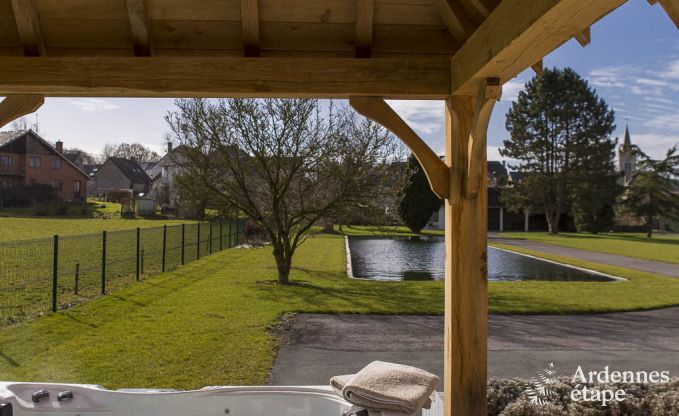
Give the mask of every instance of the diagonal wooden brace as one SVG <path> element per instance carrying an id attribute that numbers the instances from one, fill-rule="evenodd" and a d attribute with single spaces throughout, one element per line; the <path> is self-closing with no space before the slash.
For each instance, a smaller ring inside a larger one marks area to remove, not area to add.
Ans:
<path id="1" fill-rule="evenodd" d="M 0 104 L 0 127 L 4 126 L 16 119 L 28 114 L 32 113 L 39 109 L 44 104 L 44 96 L 38 95 L 27 94 L 25 95 L 8 95 Z"/>
<path id="2" fill-rule="evenodd" d="M 439 157 L 381 97 L 352 96 L 349 101 L 351 106 L 360 114 L 382 125 L 403 141 L 413 153 L 423 168 L 433 192 L 439 197 L 443 199 L 447 198 L 449 194 L 449 168 Z"/>
<path id="3" fill-rule="evenodd" d="M 482 163 L 485 163 L 484 153 L 487 145 L 487 134 L 488 126 L 494 105 L 499 99 L 501 95 L 501 86 L 499 78 L 488 78 L 480 83 L 477 95 L 474 99 L 473 110 L 469 135 L 466 174 L 464 181 L 464 186 L 465 196 L 472 199 L 477 197 L 479 191 L 483 169 Z"/>

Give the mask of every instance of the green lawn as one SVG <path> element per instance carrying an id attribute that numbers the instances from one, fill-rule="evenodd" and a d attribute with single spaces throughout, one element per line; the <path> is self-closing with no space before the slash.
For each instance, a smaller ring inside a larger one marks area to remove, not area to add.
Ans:
<path id="1" fill-rule="evenodd" d="M 103 240 L 101 230 L 107 230 L 106 249 L 106 289 L 110 291 L 134 281 L 136 276 L 136 231 L 133 227 L 140 226 L 140 266 L 141 278 L 160 273 L 163 268 L 163 225 L 168 224 L 165 245 L 165 271 L 173 270 L 181 263 L 182 228 L 177 221 L 70 219 L 18 219 L 0 218 L 4 240 L 14 235 L 14 241 L 0 241 L 0 305 L 0 326 L 27 319 L 51 310 L 54 242 L 50 234 L 59 233 L 58 248 L 58 264 L 57 308 L 63 308 L 85 302 L 100 295 L 102 288 L 102 264 Z M 228 247 L 236 242 L 236 227 L 230 228 L 228 221 L 221 226 L 217 223 L 200 225 L 200 252 L 203 256 L 222 247 Z M 190 222 L 184 227 L 184 262 L 191 262 L 197 255 L 198 223 Z M 25 230 L 46 238 L 26 240 L 21 239 Z"/>
<path id="2" fill-rule="evenodd" d="M 276 342 L 270 330 L 286 312 L 416 314 L 440 314 L 443 310 L 443 282 L 385 282 L 359 281 L 346 278 L 344 244 L 341 236 L 319 235 L 308 240 L 299 250 L 291 276 L 293 280 L 305 282 L 302 286 L 279 287 L 268 282 L 276 275 L 270 249 L 230 249 L 172 271 L 122 289 L 111 295 L 62 312 L 4 328 L 0 333 L 0 378 L 8 380 L 34 380 L 101 384 L 110 388 L 139 387 L 195 388 L 210 385 L 264 384 L 273 359 Z M 506 282 L 490 284 L 489 309 L 496 313 L 576 313 L 654 308 L 679 304 L 679 279 L 672 279 L 569 260 L 574 263 L 631 279 L 627 282 L 605 283 L 536 282 Z"/>
<path id="3" fill-rule="evenodd" d="M 164 225 L 178 225 L 182 223 L 192 223 L 196 221 L 162 220 L 130 219 L 98 219 L 94 218 L 84 219 L 62 218 L 35 218 L 13 217 L 0 217 L 0 242 L 23 240 L 51 237 L 56 234 L 63 236 L 93 233 L 100 233 L 104 230 L 108 231 L 127 230 L 138 228 L 162 227 Z"/>
<path id="4" fill-rule="evenodd" d="M 533 232 L 527 233 L 517 232 L 497 234 L 505 238 L 525 239 L 539 242 L 584 250 L 608 253 L 644 259 L 675 263 L 679 263 L 679 235 L 658 234 L 651 239 L 646 238 L 645 234 L 639 233 L 622 233 L 600 234 L 595 235 L 582 233 L 561 233 L 557 235 L 552 235 L 542 232 Z"/>

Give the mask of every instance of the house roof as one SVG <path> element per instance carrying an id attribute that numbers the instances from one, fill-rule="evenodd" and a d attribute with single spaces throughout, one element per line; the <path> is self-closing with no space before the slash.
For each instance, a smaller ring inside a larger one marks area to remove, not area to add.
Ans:
<path id="1" fill-rule="evenodd" d="M 133 160 L 115 157 L 110 157 L 106 160 L 109 161 L 113 164 L 133 183 L 141 183 L 146 184 L 152 182 L 149 176 L 139 164 L 139 163 Z"/>
<path id="2" fill-rule="evenodd" d="M 29 134 L 35 138 L 44 146 L 50 150 L 56 155 L 60 157 L 67 163 L 75 169 L 82 174 L 87 177 L 88 175 L 85 171 L 76 165 L 67 157 L 48 142 L 31 129 L 27 130 L 18 130 L 14 131 L 0 132 L 0 146 L 6 145 L 16 140 Z"/>
<path id="3" fill-rule="evenodd" d="M 521 181 L 525 177 L 525 173 L 516 171 L 512 172 L 510 172 L 510 178 L 512 182 L 517 183 Z"/>

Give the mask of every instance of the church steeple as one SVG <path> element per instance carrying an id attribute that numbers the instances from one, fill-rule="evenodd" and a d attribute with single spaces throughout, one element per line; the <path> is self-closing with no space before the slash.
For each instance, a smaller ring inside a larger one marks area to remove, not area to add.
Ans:
<path id="1" fill-rule="evenodd" d="M 631 142 L 629 130 L 627 123 L 626 125 L 624 138 L 623 149 L 625 150 L 629 150 L 631 147 Z"/>

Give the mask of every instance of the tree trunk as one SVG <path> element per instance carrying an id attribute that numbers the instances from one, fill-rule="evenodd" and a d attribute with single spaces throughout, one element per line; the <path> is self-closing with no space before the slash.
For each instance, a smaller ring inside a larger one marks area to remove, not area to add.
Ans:
<path id="1" fill-rule="evenodd" d="M 278 275 L 278 285 L 289 285 L 289 276 L 291 268 L 291 256 L 286 256 L 283 249 L 274 248 L 273 254 L 275 259 Z"/>
<path id="2" fill-rule="evenodd" d="M 648 216 L 647 219 L 646 223 L 647 229 L 647 238 L 652 238 L 653 224 L 653 220 L 652 216 Z"/>
<path id="3" fill-rule="evenodd" d="M 551 213 L 547 212 L 549 213 L 546 213 L 546 217 L 548 225 L 548 228 L 549 234 L 558 234 L 559 228 L 558 230 L 559 225 L 560 217 L 561 214 L 559 212 L 555 212 Z"/>

